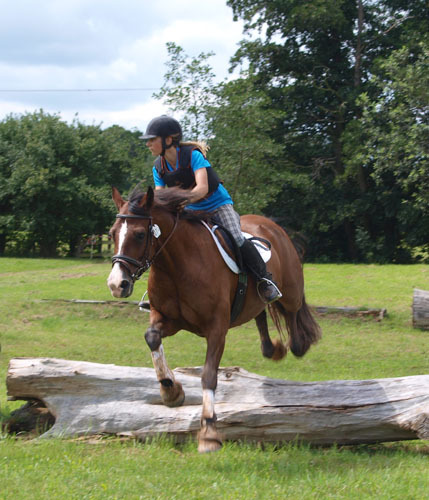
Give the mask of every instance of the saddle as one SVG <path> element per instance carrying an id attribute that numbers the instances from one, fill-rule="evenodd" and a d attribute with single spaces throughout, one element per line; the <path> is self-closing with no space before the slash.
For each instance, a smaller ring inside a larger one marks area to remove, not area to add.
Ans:
<path id="1" fill-rule="evenodd" d="M 230 323 L 232 324 L 239 315 L 243 307 L 248 283 L 248 275 L 243 265 L 243 261 L 240 250 L 234 239 L 228 230 L 224 227 L 216 223 L 210 225 L 204 221 L 200 221 L 203 225 L 210 233 L 224 261 L 230 270 L 238 275 L 238 283 L 234 300 L 231 310 L 231 316 Z M 265 263 L 271 258 L 271 243 L 267 240 L 242 231 L 243 236 L 254 244 Z M 220 233 L 225 244 L 234 256 L 234 259 L 227 251 L 227 250 L 219 239 L 217 233 Z"/>

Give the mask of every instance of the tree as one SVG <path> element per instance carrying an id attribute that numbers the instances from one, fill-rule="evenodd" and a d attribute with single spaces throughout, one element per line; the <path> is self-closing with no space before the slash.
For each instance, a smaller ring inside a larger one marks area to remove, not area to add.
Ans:
<path id="1" fill-rule="evenodd" d="M 48 117 L 41 112 L 30 115 L 26 114 L 20 121 L 10 115 L 2 125 L 3 147 L 3 164 L 7 165 L 9 175 L 5 180 L 5 193 L 9 201 L 9 215 L 13 216 L 11 230 L 24 232 L 33 236 L 26 241 L 30 248 L 38 243 L 41 254 L 46 256 L 55 254 L 62 213 L 62 200 L 69 196 L 67 159 L 69 150 L 74 147 L 74 136 L 69 127 L 56 116 Z"/>
<path id="2" fill-rule="evenodd" d="M 285 185 L 279 201 L 285 200 L 296 209 L 302 205 L 302 187 L 306 185 L 305 198 L 313 208 L 309 219 L 300 221 L 297 229 L 303 230 L 317 242 L 318 256 L 332 252 L 332 247 L 345 251 L 338 257 L 356 260 L 365 257 L 366 250 L 361 246 L 360 227 L 376 241 L 386 229 L 372 226 L 371 208 L 377 195 L 373 190 L 373 181 L 367 170 L 358 162 L 353 163 L 354 175 L 346 175 L 344 150 L 350 137 L 346 132 L 347 126 L 362 116 L 362 106 L 358 98 L 361 93 L 366 93 L 370 99 L 377 99 L 379 88 L 372 79 L 377 60 L 384 59 L 394 50 L 407 43 L 415 58 L 419 52 L 417 33 L 428 33 L 428 5 L 422 0 L 381 0 L 377 1 L 349 0 L 323 0 L 303 2 L 298 0 L 279 2 L 275 0 L 228 0 L 235 17 L 244 19 L 246 34 L 258 31 L 265 34 L 256 39 L 243 41 L 234 59 L 235 64 L 247 60 L 258 79 L 258 85 L 270 95 L 272 107 L 286 111 L 286 118 L 276 130 L 276 137 L 291 165 L 289 176 L 296 176 L 295 188 Z M 276 203 L 273 214 L 281 215 L 281 207 Z M 303 175 L 308 182 L 302 183 Z"/>
<path id="3" fill-rule="evenodd" d="M 219 85 L 216 90 L 214 104 L 207 110 L 208 126 L 211 135 L 210 146 L 211 144 L 210 157 L 236 204 L 236 209 L 241 213 L 260 213 L 281 189 L 284 180 L 285 164 L 281 154 L 282 149 L 273 139 L 272 132 L 283 115 L 280 111 L 270 109 L 268 96 L 259 89 L 255 88 L 251 75 L 244 74 L 239 78 Z"/>
<path id="4" fill-rule="evenodd" d="M 191 140 L 197 140 L 205 137 L 205 120 L 206 108 L 209 104 L 214 86 L 213 82 L 214 74 L 211 67 L 207 64 L 207 60 L 215 54 L 211 52 L 207 53 L 202 52 L 198 56 L 190 58 L 181 47 L 172 42 L 167 42 L 167 47 L 169 58 L 166 64 L 168 69 L 164 76 L 164 83 L 159 92 L 154 94 L 155 98 L 162 99 L 172 113 L 182 113 L 181 122 L 185 137 Z"/>
<path id="5" fill-rule="evenodd" d="M 99 126 L 86 126 L 76 120 L 70 125 L 61 120 L 60 116 L 44 114 L 43 110 L 18 117 L 11 115 L 0 123 L 0 178 L 2 185 L 0 201 L 3 210 L 0 224 L 5 248 L 7 239 L 21 242 L 21 253 L 36 252 L 43 256 L 54 256 L 60 244 L 67 245 L 70 254 L 74 253 L 83 234 L 102 234 L 113 220 L 114 210 L 111 200 L 111 184 L 128 190 L 137 177 L 137 165 L 144 163 L 148 153 L 143 150 L 137 132 L 133 133 L 116 126 L 103 132 Z"/>
<path id="6" fill-rule="evenodd" d="M 349 148 L 353 145 L 352 150 L 345 150 L 347 174 L 352 175 L 356 170 L 354 164 L 358 163 L 369 173 L 376 197 L 372 212 L 373 225 L 379 227 L 385 233 L 377 239 L 372 238 L 364 227 L 359 228 L 361 238 L 367 253 L 372 257 L 378 252 L 396 261 L 409 260 L 412 247 L 422 247 L 427 253 L 429 249 L 429 150 L 429 43 L 421 42 L 420 54 L 415 57 L 412 50 L 405 47 L 395 52 L 387 59 L 380 62 L 380 70 L 373 83 L 379 88 L 378 98 L 371 99 L 367 94 L 362 94 L 359 101 L 362 107 L 362 117 L 347 127 L 346 142 Z"/>

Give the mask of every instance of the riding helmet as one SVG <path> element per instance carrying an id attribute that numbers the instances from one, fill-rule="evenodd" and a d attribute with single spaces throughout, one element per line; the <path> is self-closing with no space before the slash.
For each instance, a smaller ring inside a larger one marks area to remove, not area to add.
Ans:
<path id="1" fill-rule="evenodd" d="M 158 137 L 158 136 L 164 138 L 170 136 L 174 136 L 177 141 L 180 141 L 182 138 L 182 129 L 179 122 L 173 118 L 166 115 L 162 115 L 154 118 L 149 122 L 146 131 L 140 138 L 145 140 L 153 138 Z"/>

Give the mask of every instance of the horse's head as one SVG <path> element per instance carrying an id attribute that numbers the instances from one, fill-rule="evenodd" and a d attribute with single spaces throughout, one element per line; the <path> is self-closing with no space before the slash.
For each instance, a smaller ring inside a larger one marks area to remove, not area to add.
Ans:
<path id="1" fill-rule="evenodd" d="M 128 297 L 132 294 L 134 282 L 149 266 L 149 255 L 154 228 L 152 224 L 151 209 L 154 198 L 153 188 L 149 187 L 146 193 L 132 199 L 128 202 L 123 199 L 117 189 L 112 187 L 112 197 L 119 212 L 116 216 L 116 220 L 110 231 L 115 247 L 115 254 L 112 258 L 113 266 L 108 278 L 107 283 L 114 297 Z"/>

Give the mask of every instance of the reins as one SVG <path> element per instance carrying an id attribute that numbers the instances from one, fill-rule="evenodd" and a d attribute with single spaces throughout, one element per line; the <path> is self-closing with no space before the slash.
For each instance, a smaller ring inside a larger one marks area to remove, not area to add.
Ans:
<path id="1" fill-rule="evenodd" d="M 153 241 L 153 237 L 157 238 L 160 236 L 161 232 L 158 225 L 152 223 L 154 217 L 150 216 L 130 214 L 117 214 L 115 218 L 126 219 L 145 219 L 150 220 L 148 228 L 148 234 L 142 258 L 138 260 L 123 254 L 116 254 L 112 256 L 112 266 L 116 263 L 120 263 L 125 267 L 133 281 L 134 282 L 140 278 L 144 272 L 148 270 L 156 258 L 165 247 L 177 228 L 179 217 L 179 212 L 177 212 L 173 227 L 169 235 L 160 247 L 155 253 L 152 258 L 149 258 L 148 251 L 152 245 Z M 135 272 L 133 273 L 127 264 L 131 264 L 137 268 Z"/>

